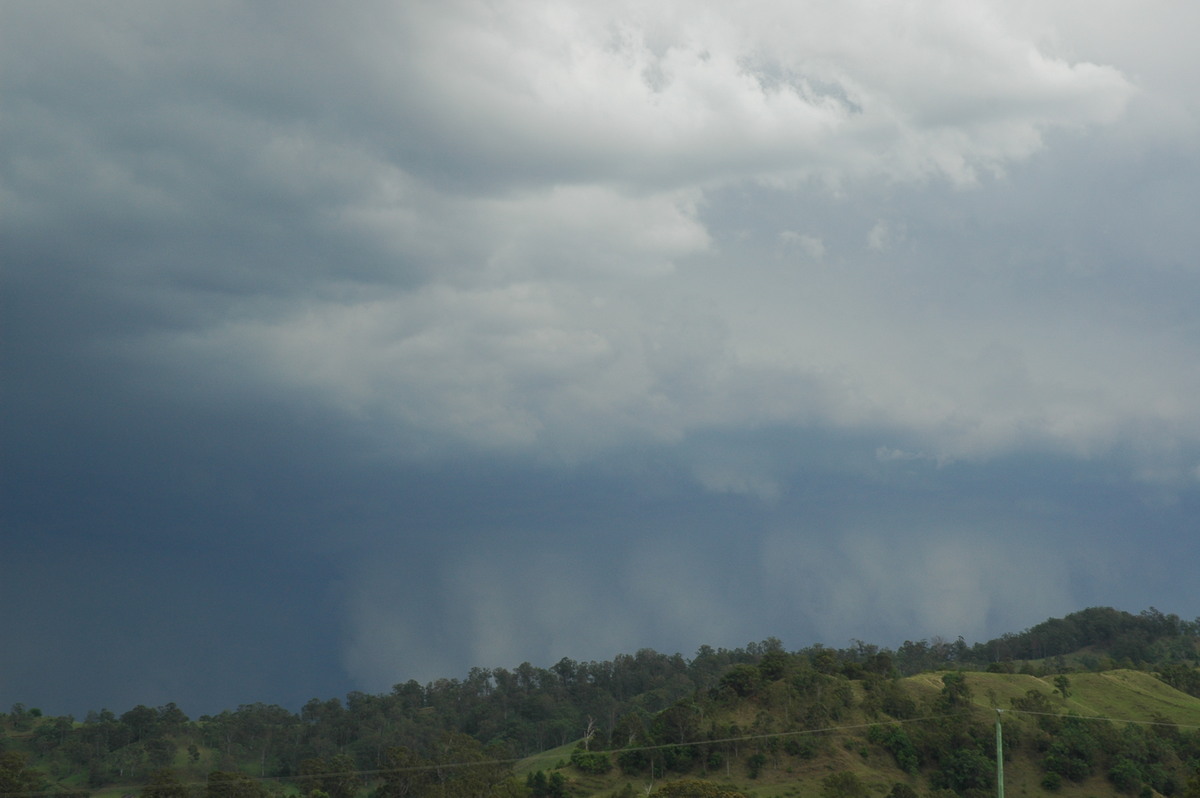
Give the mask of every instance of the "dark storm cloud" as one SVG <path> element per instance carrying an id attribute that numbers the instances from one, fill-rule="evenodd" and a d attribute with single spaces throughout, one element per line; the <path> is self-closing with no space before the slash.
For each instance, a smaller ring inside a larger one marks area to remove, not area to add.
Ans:
<path id="1" fill-rule="evenodd" d="M 137 704 L 160 705 L 173 700 L 194 716 L 236 706 L 252 695 L 297 706 L 312 696 L 325 695 L 339 671 L 336 653 L 326 643 L 339 634 L 329 584 L 332 573 L 311 559 L 300 563 L 288 554 L 258 555 L 242 546 L 184 542 L 191 536 L 160 529 L 170 541 L 125 540 L 99 527 L 90 538 L 64 540 L 61 536 L 26 535 L 23 544 L 7 548 L 4 575 L 12 612 L 3 627 L 6 639 L 23 641 L 21 646 L 6 646 L 3 662 L 5 695 L 50 713 L 81 715 L 89 709 L 111 708 L 118 713 Z"/>
<path id="2" fill-rule="evenodd" d="M 760 3 L 738 17 L 655 6 L 408 4 L 8 4 L 0 14 L 0 238 L 3 446 L 0 697 L 57 712 L 175 701 L 194 714 L 256 700 L 291 702 L 530 660 L 606 658 L 644 646 L 685 651 L 777 635 L 790 645 L 1002 633 L 1090 604 L 1200 612 L 1186 588 L 1200 462 L 1195 307 L 1196 96 L 1171 54 L 1180 24 L 1159 28 L 1140 6 L 1116 9 L 1111 31 L 1084 8 L 1012 9 L 980 1 L 938 7 L 899 34 L 890 14 L 857 2 L 829 8 Z"/>

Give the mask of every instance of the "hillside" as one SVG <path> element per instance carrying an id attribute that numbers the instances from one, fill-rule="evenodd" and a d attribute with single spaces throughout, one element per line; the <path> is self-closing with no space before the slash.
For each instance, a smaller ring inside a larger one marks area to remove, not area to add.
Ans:
<path id="1" fill-rule="evenodd" d="M 775 680 L 731 701 L 717 697 L 704 706 L 679 704 L 671 711 L 712 709 L 707 730 L 695 729 L 695 746 L 646 746 L 639 767 L 627 750 L 609 753 L 613 765 L 606 774 L 589 774 L 570 764 L 570 745 L 554 752 L 572 795 L 643 794 L 648 785 L 658 790 L 673 782 L 699 782 L 749 796 L 851 796 L 994 795 L 995 708 L 1000 708 L 1004 734 L 1006 794 L 1013 796 L 1057 794 L 1071 798 L 1110 795 L 1184 794 L 1200 760 L 1200 699 L 1183 693 L 1142 672 L 1122 670 L 1069 676 L 1064 699 L 1054 677 L 1019 674 L 940 672 L 903 678 L 883 685 L 868 680 L 852 684 L 848 695 L 831 680 L 836 706 L 829 721 L 815 730 L 795 721 L 817 705 Z M 881 688 L 895 701 L 911 700 L 916 705 L 898 719 L 876 708 Z M 535 773 L 555 757 L 542 756 L 522 761 L 517 774 Z"/>
<path id="2" fill-rule="evenodd" d="M 774 638 L 733 650 L 702 647 L 692 659 L 645 650 L 606 662 L 561 661 L 550 668 L 473 669 L 466 679 L 396 685 L 388 695 L 349 694 L 344 701 L 312 699 L 298 714 L 274 705 L 253 704 L 191 721 L 176 705 L 89 713 L 86 718 L 50 717 L 18 704 L 0 718 L 0 794 L 68 793 L 114 796 L 141 792 L 147 798 L 259 798 L 282 793 L 331 798 L 480 795 L 545 796 L 716 794 L 775 796 L 980 798 L 994 793 L 995 708 L 1001 709 L 1006 743 L 1006 783 L 1010 796 L 1058 793 L 1069 798 L 1122 794 L 1200 796 L 1200 783 L 1193 783 L 1200 758 L 1200 675 L 1196 667 L 1197 625 L 1152 610 L 1136 615 L 1095 607 L 986 643 L 907 642 L 895 652 L 858 642 L 843 651 L 817 646 L 789 653 Z M 1004 654 L 1022 648 L 1048 652 L 1046 658 L 1015 660 Z M 1064 641 L 1083 645 L 1063 652 Z"/>

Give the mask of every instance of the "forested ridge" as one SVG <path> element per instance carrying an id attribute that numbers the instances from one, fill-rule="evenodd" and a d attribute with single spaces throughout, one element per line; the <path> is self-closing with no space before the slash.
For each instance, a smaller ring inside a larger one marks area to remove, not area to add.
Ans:
<path id="1" fill-rule="evenodd" d="M 974 645 L 939 639 L 907 642 L 893 650 L 857 641 L 842 650 L 818 646 L 788 652 L 776 638 L 730 650 L 703 646 L 690 658 L 644 650 L 599 663 L 563 659 L 546 669 L 523 663 L 515 668 L 474 668 L 463 678 L 398 684 L 387 694 L 350 693 L 343 699 L 312 699 L 297 712 L 257 702 L 191 720 L 176 704 L 89 712 L 84 718 L 52 717 L 19 703 L 0 715 L 0 795 L 43 793 L 139 793 L 147 798 L 255 798 L 283 792 L 321 798 L 483 795 L 545 796 L 625 794 L 648 785 L 663 795 L 744 795 L 748 785 L 762 795 L 785 795 L 788 782 L 808 783 L 828 798 L 863 798 L 884 779 L 897 798 L 937 793 L 975 798 L 993 788 L 991 706 L 1009 712 L 1012 765 L 1040 790 L 1070 792 L 1076 784 L 1117 794 L 1200 797 L 1200 623 L 1150 609 L 1137 615 L 1109 608 L 1092 608 Z M 1103 674 L 1132 674 L 1196 698 L 1164 715 L 1096 720 L 1094 708 L 1121 689 L 1154 693 L 1141 682 L 1096 679 Z M 521 763 L 523 758 L 566 745 L 557 757 Z"/>

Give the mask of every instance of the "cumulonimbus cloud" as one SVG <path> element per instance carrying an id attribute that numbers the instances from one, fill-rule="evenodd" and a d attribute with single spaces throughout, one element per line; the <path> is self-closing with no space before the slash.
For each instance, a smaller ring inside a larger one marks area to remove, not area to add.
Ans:
<path id="1" fill-rule="evenodd" d="M 566 4 L 551 7 L 517 3 L 387 7 L 341 20 L 332 37 L 301 24 L 293 34 L 343 56 L 332 65 L 348 90 L 328 99 L 339 113 L 324 113 L 320 96 L 258 88 L 278 101 L 279 115 L 242 128 L 263 159 L 254 179 L 323 197 L 313 217 L 327 233 L 369 241 L 383 285 L 363 294 L 341 292 L 330 302 L 312 290 L 298 309 L 250 319 L 231 317 L 176 344 L 222 348 L 271 365 L 260 373 L 325 396 L 336 406 L 486 445 L 575 448 L 647 433 L 669 440 L 698 425 L 811 419 L 832 412 L 838 425 L 878 420 L 921 425 L 903 409 L 923 402 L 912 386 L 870 385 L 880 373 L 869 354 L 839 346 L 832 367 L 783 342 L 772 365 L 746 356 L 728 329 L 743 326 L 689 271 L 689 261 L 726 258 L 703 219 L 710 192 L 738 185 L 786 185 L 846 197 L 896 183 L 969 185 L 1035 153 L 1048 130 L 1104 124 L 1117 119 L 1134 90 L 1118 69 L 1050 54 L 987 3 L 849 3 L 818 7 L 756 2 L 744 8 Z M 816 394 L 794 395 L 790 412 L 768 397 L 746 405 L 745 382 L 812 384 L 825 383 Z M 799 240 L 810 257 L 826 261 L 829 248 L 815 230 Z M 786 338 L 811 340 L 811 326 L 800 320 Z M 349 29 L 358 36 L 352 56 L 335 32 Z M 868 237 L 876 251 L 885 239 L 877 226 Z M 889 409 L 889 390 L 902 397 Z"/>

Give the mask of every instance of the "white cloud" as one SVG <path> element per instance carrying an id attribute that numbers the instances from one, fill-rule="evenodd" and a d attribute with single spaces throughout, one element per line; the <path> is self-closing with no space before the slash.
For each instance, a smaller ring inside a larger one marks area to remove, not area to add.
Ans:
<path id="1" fill-rule="evenodd" d="M 903 240 L 906 234 L 904 226 L 892 224 L 885 220 L 879 220 L 871 228 L 867 236 L 867 245 L 868 249 L 879 252 L 884 252 L 890 250 Z"/>
<path id="2" fill-rule="evenodd" d="M 463 196 L 439 193 L 399 170 L 384 168 L 371 193 L 340 215 L 349 230 L 380 240 L 398 257 L 423 261 L 439 281 L 492 284 L 537 278 L 552 281 L 593 280 L 602 275 L 636 277 L 669 272 L 679 258 L 705 250 L 709 244 L 708 234 L 695 218 L 696 191 L 677 191 L 635 196 L 603 185 L 558 185 L 542 190 L 517 191 L 499 196 Z"/>
<path id="3" fill-rule="evenodd" d="M 856 2 L 819 6 L 760 2 L 737 8 L 666 4 L 447 4 L 382 6 L 330 18 L 310 10 L 285 27 L 249 11 L 154 13 L 89 49 L 83 21 L 63 33 L 107 74 L 125 74 L 130 88 L 115 119 L 64 115 L 48 101 L 41 110 L 82 143 L 155 133 L 173 158 L 149 162 L 139 149 L 111 147 L 94 162 L 116 164 L 91 200 L 121 194 L 134 214 L 165 208 L 183 220 L 216 206 L 239 235 L 311 233 L 324 242 L 357 240 L 362 252 L 332 244 L 322 264 L 303 276 L 238 250 L 238 267 L 212 256 L 184 276 L 209 269 L 214 283 L 292 285 L 300 298 L 263 314 L 236 300 L 202 316 L 207 327 L 166 339 L 170 353 L 246 363 L 246 372 L 312 392 L 347 412 L 486 446 L 554 449 L 578 454 L 642 436 L 672 441 L 699 427 L 772 423 L 894 427 L 914 431 L 935 457 L 984 455 L 1036 439 L 1084 453 L 1110 445 L 1130 419 L 1159 419 L 1165 429 L 1195 437 L 1200 424 L 1185 399 L 1195 382 L 1181 369 L 1190 341 L 1108 318 L 1108 299 L 1085 309 L 1040 304 L 1010 290 L 994 308 L 943 301 L 941 285 L 961 286 L 963 265 L 875 198 L 899 191 L 943 192 L 1011 169 L 1043 148 L 1046 132 L 1114 124 L 1135 93 L 1131 81 L 1104 57 L 1113 38 L 1092 32 L 1080 57 L 1064 21 L 986 2 Z M 803 219 L 746 224 L 747 248 L 716 240 L 704 212 L 716 189 L 744 192 L 753 209 L 763 182 L 825 197 L 867 221 L 873 258 L 926 256 L 929 266 L 906 272 L 845 257 L 832 231 Z M 763 263 L 770 242 L 836 267 L 783 279 Z M 705 480 L 719 488 L 771 492 L 769 475 L 747 481 L 709 469 Z M 179 51 L 153 47 L 154 38 L 185 25 L 196 32 Z M 145 258 L 146 271 L 172 271 L 176 257 Z M 1117 356 L 1135 379 L 1109 380 Z M 188 75 L 183 96 L 158 80 Z M 23 161 L 30 183 L 57 184 Z M 309 51 L 325 53 L 328 71 L 312 70 Z M 229 184 L 201 180 L 216 162 Z M 248 46 L 260 32 L 274 49 L 268 54 Z M 1012 184 L 1000 179 L 977 190 L 1003 192 Z M 61 154 L 51 145 L 38 163 L 53 164 Z M 344 252 L 356 261 L 351 269 L 331 260 Z M 356 269 L 372 278 L 347 289 Z"/>
<path id="4" fill-rule="evenodd" d="M 806 255 L 809 260 L 820 261 L 825 257 L 825 245 L 819 237 L 809 234 L 789 230 L 780 233 L 780 240 L 786 247 L 798 249 Z"/>
<path id="5" fill-rule="evenodd" d="M 412 9 L 403 22 L 412 35 L 396 70 L 422 83 L 422 95 L 413 97 L 434 150 L 447 147 L 483 173 L 505 173 L 515 180 L 622 181 L 637 185 L 702 185 L 732 179 L 820 175 L 830 179 L 882 174 L 904 180 L 940 176 L 966 183 L 1040 148 L 1042 130 L 1055 125 L 1086 125 L 1113 121 L 1131 95 L 1131 86 L 1115 68 L 1052 58 L 983 2 L 874 4 L 854 2 L 827 7 L 759 2 L 737 10 L 661 4 L 650 6 L 561 4 L 552 9 L 525 3 L 499 4 L 486 13 L 462 3 Z"/>
<path id="6" fill-rule="evenodd" d="M 353 416 L 376 419 L 479 446 L 523 450 L 536 447 L 567 456 L 606 447 L 638 434 L 661 440 L 677 437 L 693 419 L 707 415 L 715 339 L 704 323 L 668 313 L 652 296 L 625 296 L 548 283 L 528 282 L 465 290 L 438 285 L 369 302 L 319 303 L 300 313 L 281 319 L 235 322 L 204 335 L 178 338 L 169 350 L 192 361 L 239 351 L 249 375 L 256 363 L 269 364 L 252 378 L 276 381 L 315 393 Z"/>

